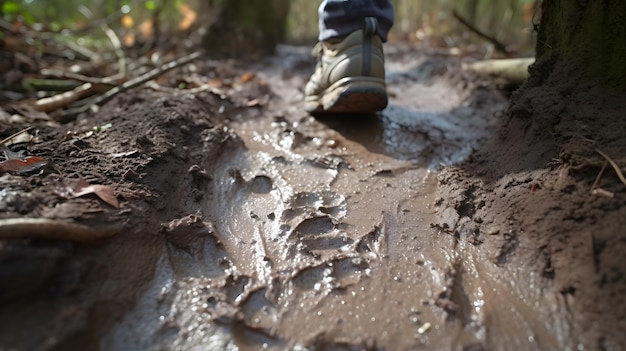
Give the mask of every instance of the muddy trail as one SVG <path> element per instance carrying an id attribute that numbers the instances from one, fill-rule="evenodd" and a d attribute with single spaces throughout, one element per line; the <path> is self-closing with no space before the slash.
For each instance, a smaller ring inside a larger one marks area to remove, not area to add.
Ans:
<path id="1" fill-rule="evenodd" d="M 96 115 L 63 126 L 38 125 L 38 141 L 29 151 L 52 156 L 55 169 L 37 175 L 1 175 L 2 218 L 40 218 L 80 224 L 96 229 L 74 233 L 25 223 L 21 228 L 4 226 L 0 243 L 0 292 L 0 350 L 416 350 L 494 350 L 619 349 L 623 343 L 622 261 L 600 261 L 596 239 L 576 241 L 571 252 L 533 236 L 532 224 L 519 220 L 520 207 L 538 207 L 552 233 L 573 232 L 572 226 L 555 227 L 567 213 L 548 221 L 556 210 L 532 204 L 534 200 L 550 202 L 534 193 L 572 189 L 578 181 L 558 167 L 518 171 L 513 159 L 509 173 L 502 167 L 474 179 L 470 175 L 475 150 L 484 150 L 505 120 L 507 101 L 487 80 L 461 70 L 462 58 L 402 45 L 391 45 L 386 49 L 390 106 L 379 116 L 342 116 L 315 119 L 302 111 L 302 89 L 314 64 L 307 48 L 281 46 L 277 55 L 254 63 L 233 61 L 219 70 L 201 66 L 184 74 L 220 75 L 223 90 L 178 94 L 142 89 L 124 94 L 104 106 Z M 611 218 L 596 233 L 606 233 L 603 249 L 622 236 L 624 191 L 612 189 L 617 197 L 597 200 L 589 206 L 602 211 L 597 218 Z M 59 183 L 78 177 L 114 188 L 122 207 L 115 209 L 93 195 L 67 199 L 58 195 Z M 613 271 L 603 290 L 595 277 Z M 2 125 L 7 135 L 20 129 L 20 124 Z M 568 265 L 580 267 L 576 274 L 567 277 Z M 110 233 L 116 234 L 108 239 L 89 240 Z M 606 313 L 613 304 L 622 312 Z"/>

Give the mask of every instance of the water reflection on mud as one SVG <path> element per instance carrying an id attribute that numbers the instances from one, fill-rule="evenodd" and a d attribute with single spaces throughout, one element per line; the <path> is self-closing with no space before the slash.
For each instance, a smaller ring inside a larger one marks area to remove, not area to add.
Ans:
<path id="1" fill-rule="evenodd" d="M 493 107 L 480 110 L 464 92 L 445 84 L 421 85 L 409 76 L 394 79 L 390 89 L 394 94 L 393 104 L 379 116 L 334 117 L 316 120 L 288 106 L 301 97 L 284 93 L 285 106 L 253 118 L 233 119 L 228 126 L 237 136 L 217 159 L 208 159 L 200 166 L 210 172 L 212 180 L 203 191 L 210 195 L 198 206 L 186 209 L 196 215 L 168 222 L 169 241 L 157 266 L 154 279 L 135 306 L 101 343 L 102 349 L 137 348 L 273 350 L 294 349 L 305 350 L 410 349 L 457 350 L 558 348 L 548 311 L 539 313 L 532 306 L 541 297 L 539 276 L 536 286 L 518 286 L 516 272 L 505 271 L 473 244 L 448 230 L 460 220 L 454 210 L 446 219 L 436 215 L 437 165 L 461 162 L 478 142 L 491 132 Z M 191 232 L 198 239 L 187 242 L 183 233 Z M 286 87 L 278 85 L 273 88 L 279 93 Z"/>

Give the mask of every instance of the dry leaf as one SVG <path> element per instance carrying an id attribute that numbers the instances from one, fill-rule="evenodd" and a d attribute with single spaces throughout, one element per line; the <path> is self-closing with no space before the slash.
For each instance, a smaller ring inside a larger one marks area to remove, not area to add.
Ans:
<path id="1" fill-rule="evenodd" d="M 134 26 L 134 22 L 133 18 L 129 15 L 123 15 L 121 19 L 121 23 L 124 28 L 129 29 L 133 27 Z"/>
<path id="2" fill-rule="evenodd" d="M 23 173 L 31 172 L 36 171 L 45 166 L 49 162 L 46 158 L 38 156 L 27 156 L 27 157 L 15 159 L 10 159 L 0 162 L 0 170 L 4 172 Z"/>
<path id="3" fill-rule="evenodd" d="M 185 4 L 181 4 L 179 8 L 180 13 L 182 18 L 178 26 L 180 30 L 186 30 L 190 28 L 195 22 L 197 17 L 197 14 L 189 5 Z"/>
<path id="4" fill-rule="evenodd" d="M 135 41 L 135 34 L 133 33 L 127 33 L 123 36 L 122 41 L 125 46 L 130 46 L 134 45 Z"/>
<path id="5" fill-rule="evenodd" d="M 147 19 L 142 22 L 139 26 L 138 30 L 140 34 L 144 37 L 149 38 L 153 36 L 154 32 L 153 20 Z"/>
<path id="6" fill-rule="evenodd" d="M 246 72 L 248 73 L 244 73 L 240 78 L 240 80 L 242 83 L 246 83 L 252 80 L 256 77 L 256 74 L 253 72 Z"/>
<path id="7" fill-rule="evenodd" d="M 79 178 L 66 182 L 69 183 L 61 187 L 56 187 L 55 190 L 59 195 L 66 197 L 78 197 L 90 194 L 94 194 L 102 200 L 115 208 L 119 208 L 119 202 L 115 196 L 114 191 L 111 187 L 104 185 L 93 185 L 81 178 Z"/>
<path id="8" fill-rule="evenodd" d="M 208 84 L 212 87 L 217 88 L 224 86 L 222 80 L 218 79 L 211 79 Z"/>
<path id="9" fill-rule="evenodd" d="M 115 208 L 119 208 L 119 203 L 115 196 L 113 189 L 107 186 L 103 185 L 90 185 L 87 187 L 73 196 L 78 197 L 92 193 L 98 196 L 102 200 Z"/>

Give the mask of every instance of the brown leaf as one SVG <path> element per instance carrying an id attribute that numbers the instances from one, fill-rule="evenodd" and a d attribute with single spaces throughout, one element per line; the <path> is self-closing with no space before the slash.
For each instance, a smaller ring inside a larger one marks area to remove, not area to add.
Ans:
<path id="1" fill-rule="evenodd" d="M 68 182 L 64 189 L 56 189 L 57 193 L 66 197 L 78 197 L 90 194 L 94 194 L 102 200 L 115 208 L 119 208 L 119 201 L 116 199 L 114 191 L 110 186 L 94 184 L 94 185 L 90 184 L 82 178 L 78 178 Z"/>
<path id="2" fill-rule="evenodd" d="M 134 19 L 129 15 L 124 15 L 120 20 L 123 27 L 127 29 L 129 29 L 133 27 L 134 25 Z"/>
<path id="3" fill-rule="evenodd" d="M 67 193 L 69 197 L 73 197 L 80 196 L 75 194 L 82 192 L 84 189 L 89 187 L 90 185 L 87 181 L 81 178 L 76 178 L 78 179 L 67 179 L 64 183 Z"/>
<path id="4" fill-rule="evenodd" d="M 99 198 L 110 205 L 115 208 L 120 208 L 119 201 L 116 199 L 114 191 L 111 187 L 104 185 L 92 185 L 93 191 Z"/>
<path id="5" fill-rule="evenodd" d="M 179 29 L 184 31 L 185 30 L 189 29 L 195 22 L 197 17 L 197 14 L 190 6 L 186 4 L 181 4 L 179 8 L 179 11 L 182 17 L 178 27 L 179 27 Z"/>
<path id="6" fill-rule="evenodd" d="M 38 170 L 46 165 L 49 162 L 46 158 L 38 156 L 27 156 L 27 157 L 16 159 L 10 159 L 0 162 L 0 170 L 4 172 L 21 173 L 32 172 Z"/>
<path id="7" fill-rule="evenodd" d="M 139 25 L 138 30 L 141 35 L 146 38 L 149 38 L 153 36 L 154 32 L 153 20 L 148 19 L 146 20 L 145 20 Z"/>
<path id="8" fill-rule="evenodd" d="M 247 72 L 241 75 L 240 80 L 242 83 L 246 83 L 252 80 L 256 77 L 256 73 L 252 72 Z"/>
<path id="9" fill-rule="evenodd" d="M 119 209 L 119 203 L 115 196 L 113 189 L 107 186 L 103 185 L 90 185 L 75 193 L 74 192 L 74 197 L 78 197 L 93 193 L 93 194 L 97 195 L 100 199 L 112 206 Z"/>
<path id="10" fill-rule="evenodd" d="M 130 46 L 134 45 L 135 41 L 135 34 L 133 33 L 127 33 L 123 36 L 122 41 L 125 46 Z"/>

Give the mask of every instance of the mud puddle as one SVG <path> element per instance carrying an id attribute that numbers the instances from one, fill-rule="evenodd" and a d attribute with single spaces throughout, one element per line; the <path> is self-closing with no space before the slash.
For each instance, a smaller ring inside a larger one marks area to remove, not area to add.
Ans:
<path id="1" fill-rule="evenodd" d="M 197 205 L 185 206 L 189 214 L 164 223 L 167 232 L 202 236 L 189 242 L 171 241 L 159 254 L 155 277 L 132 310 L 101 340 L 101 349 L 298 349 L 302 350 L 423 349 L 479 350 L 484 349 L 551 349 L 563 344 L 558 322 L 549 318 L 550 311 L 537 310 L 541 278 L 536 278 L 537 286 L 516 286 L 515 272 L 502 271 L 491 255 L 477 249 L 483 235 L 464 224 L 455 210 L 437 214 L 441 200 L 436 198 L 437 167 L 462 161 L 495 129 L 495 113 L 504 107 L 488 88 L 466 82 L 455 60 L 421 56 L 410 58 L 391 49 L 388 71 L 391 106 L 379 116 L 313 119 L 300 111 L 300 91 L 307 74 L 291 74 L 307 60 L 299 49 L 282 48 L 279 65 L 260 66 L 260 74 L 276 96 L 266 109 L 247 111 L 231 118 L 226 128 L 235 137 L 218 159 L 206 159 L 198 166 L 212 178 L 200 187 L 205 195 Z"/>

